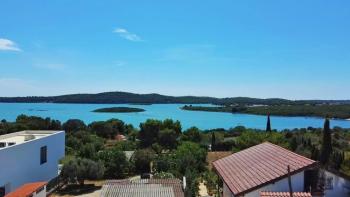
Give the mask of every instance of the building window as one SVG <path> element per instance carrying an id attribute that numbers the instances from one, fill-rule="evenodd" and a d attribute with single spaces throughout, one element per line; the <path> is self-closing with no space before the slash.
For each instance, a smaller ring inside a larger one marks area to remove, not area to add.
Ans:
<path id="1" fill-rule="evenodd" d="M 40 153 L 40 164 L 43 164 L 47 162 L 47 146 L 43 146 L 42 148 L 41 146 Z"/>
<path id="2" fill-rule="evenodd" d="M 0 187 L 0 197 L 4 197 L 5 195 L 5 187 L 3 186 L 4 187 Z"/>
<path id="3" fill-rule="evenodd" d="M 333 190 L 333 177 L 327 177 L 325 183 L 325 189 L 328 190 Z"/>

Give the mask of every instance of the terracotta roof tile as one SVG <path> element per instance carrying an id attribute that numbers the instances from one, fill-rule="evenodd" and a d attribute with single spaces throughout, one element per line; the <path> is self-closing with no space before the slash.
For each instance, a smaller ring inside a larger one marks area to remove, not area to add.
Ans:
<path id="1" fill-rule="evenodd" d="M 184 197 L 184 193 L 182 187 L 182 182 L 178 179 L 150 179 L 130 180 L 125 179 L 121 180 L 107 180 L 103 186 L 101 193 L 101 197 L 106 197 L 122 195 L 126 197 L 130 196 L 135 197 L 161 197 L 159 196 L 166 197 Z"/>
<path id="2" fill-rule="evenodd" d="M 239 195 L 250 191 L 266 184 L 280 179 L 287 175 L 287 166 L 290 165 L 291 174 L 295 174 L 302 169 L 313 166 L 316 162 L 286 149 L 268 142 L 263 143 L 249 148 L 213 162 L 214 167 L 234 195 Z"/>
<path id="3" fill-rule="evenodd" d="M 46 182 L 37 182 L 33 183 L 29 183 L 22 186 L 15 190 L 16 191 L 11 192 L 4 197 L 25 197 L 30 196 L 30 195 L 46 185 L 48 183 Z"/>
<path id="4" fill-rule="evenodd" d="M 212 163 L 217 160 L 228 156 L 232 154 L 232 152 L 230 151 L 218 151 L 216 152 L 209 152 L 208 151 L 206 160 L 208 164 L 208 168 L 211 169 L 212 169 Z"/>
<path id="5" fill-rule="evenodd" d="M 262 191 L 264 192 L 260 192 L 260 197 L 290 197 L 290 193 L 288 192 L 272 192 L 264 191 L 266 192 Z M 293 192 L 293 197 L 312 197 L 310 193 L 304 192 Z"/>

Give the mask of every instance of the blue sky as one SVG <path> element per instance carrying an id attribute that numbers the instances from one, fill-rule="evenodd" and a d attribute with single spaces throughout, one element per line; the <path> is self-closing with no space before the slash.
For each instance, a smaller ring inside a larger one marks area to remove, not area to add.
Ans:
<path id="1" fill-rule="evenodd" d="M 240 1 L 225 0 L 211 1 L 190 1 L 186 0 L 168 1 L 161 0 L 157 1 L 97 1 L 84 0 L 78 1 L 63 0 L 51 1 L 39 1 L 1 0 L 0 5 L 0 96 L 55 95 L 74 93 L 94 93 L 108 91 L 127 91 L 141 93 L 158 93 L 170 95 L 203 95 L 221 97 L 246 96 L 264 98 L 279 97 L 293 99 L 350 99 L 350 1 L 297 0 L 285 1 L 274 0 Z"/>

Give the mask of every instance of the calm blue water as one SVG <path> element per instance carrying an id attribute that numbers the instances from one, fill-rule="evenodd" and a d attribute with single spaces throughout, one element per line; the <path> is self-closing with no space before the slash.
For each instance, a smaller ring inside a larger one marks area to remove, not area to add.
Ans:
<path id="1" fill-rule="evenodd" d="M 265 129 L 266 125 L 266 116 L 239 114 L 235 114 L 215 112 L 206 112 L 186 111 L 179 109 L 184 104 L 165 104 L 143 105 L 111 104 L 67 104 L 29 103 L 0 103 L 0 119 L 5 119 L 9 121 L 14 121 L 18 115 L 23 114 L 44 117 L 48 117 L 59 120 L 62 122 L 72 118 L 80 119 L 87 123 L 100 120 L 106 120 L 112 118 L 120 119 L 127 123 L 133 124 L 137 128 L 140 123 L 150 118 L 162 120 L 168 118 L 180 121 L 184 129 L 195 126 L 201 129 L 223 128 L 227 128 L 238 126 L 243 126 L 250 128 Z M 272 128 L 280 130 L 286 128 L 290 129 L 297 128 L 304 128 L 309 126 L 316 127 L 323 127 L 323 119 L 306 117 L 284 117 L 272 116 L 271 119 Z M 145 112 L 135 113 L 95 113 L 90 111 L 98 108 L 109 107 L 113 107 L 114 106 L 122 106 L 137 107 L 145 109 Z M 346 128 L 350 128 L 350 121 L 344 120 L 331 120 L 331 126 L 338 126 Z"/>

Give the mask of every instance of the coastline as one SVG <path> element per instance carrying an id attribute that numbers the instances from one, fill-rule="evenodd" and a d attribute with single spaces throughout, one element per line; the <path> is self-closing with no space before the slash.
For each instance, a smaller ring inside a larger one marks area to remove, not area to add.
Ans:
<path id="1" fill-rule="evenodd" d="M 266 114 L 257 113 L 245 112 L 240 112 L 222 111 L 209 110 L 203 109 L 192 109 L 181 107 L 180 108 L 181 110 L 188 111 L 204 112 L 219 113 L 223 113 L 240 114 L 253 115 L 262 116 L 266 116 Z M 309 118 L 324 119 L 324 117 L 315 115 L 295 115 L 277 114 L 271 114 L 273 113 L 269 114 L 272 116 L 279 117 L 300 117 Z M 333 120 L 337 120 L 350 121 L 350 118 L 338 118 L 330 117 L 329 119 Z"/>

